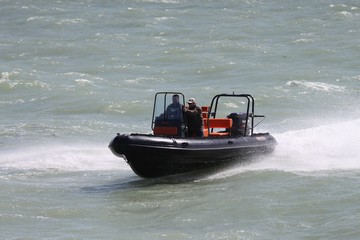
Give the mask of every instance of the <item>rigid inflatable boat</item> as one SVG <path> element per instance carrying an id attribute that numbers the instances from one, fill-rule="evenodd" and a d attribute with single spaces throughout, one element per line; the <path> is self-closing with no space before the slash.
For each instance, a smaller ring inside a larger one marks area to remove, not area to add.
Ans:
<path id="1" fill-rule="evenodd" d="M 139 176 L 145 178 L 153 178 L 190 172 L 200 170 L 217 168 L 248 160 L 252 155 L 270 153 L 275 149 L 276 139 L 268 133 L 254 133 L 254 129 L 266 116 L 254 114 L 255 100 L 250 94 L 221 94 L 214 96 L 209 106 L 201 106 L 204 125 L 204 137 L 195 137 L 187 135 L 187 122 L 181 107 L 185 105 L 185 98 L 183 94 L 178 92 L 159 92 L 155 96 L 151 128 L 153 133 L 147 134 L 134 133 L 128 134 L 119 134 L 110 142 L 109 147 L 115 155 L 125 159 L 135 173 Z M 171 99 L 175 95 L 179 96 L 179 104 L 174 106 Z M 256 124 L 255 119 L 260 119 Z"/>

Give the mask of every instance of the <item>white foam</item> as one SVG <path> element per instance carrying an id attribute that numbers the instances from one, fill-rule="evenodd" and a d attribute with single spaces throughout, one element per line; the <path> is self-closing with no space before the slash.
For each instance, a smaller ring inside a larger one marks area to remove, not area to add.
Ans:
<path id="1" fill-rule="evenodd" d="M 21 170 L 28 169 L 35 169 L 39 170 L 54 169 L 68 171 L 106 170 L 117 170 L 130 169 L 124 160 L 113 155 L 106 145 L 88 144 L 58 144 L 50 143 L 48 144 L 35 145 L 26 147 L 18 147 L 17 149 L 0 152 L 0 164 L 2 168 L 21 169 Z"/>
<path id="2" fill-rule="evenodd" d="M 276 149 L 272 154 L 264 157 L 246 165 L 239 166 L 217 174 L 210 177 L 212 179 L 222 178 L 232 176 L 243 172 L 254 171 L 272 170 L 298 173 L 301 172 L 311 172 L 360 170 L 360 118 L 356 120 L 325 125 L 306 129 L 290 131 L 280 134 L 274 135 L 278 142 Z"/>
<path id="3" fill-rule="evenodd" d="M 299 81 L 296 80 L 292 81 L 287 82 L 287 85 L 295 87 L 300 87 L 313 90 L 327 92 L 343 92 L 347 89 L 343 86 L 339 86 L 337 85 L 320 82 Z"/>

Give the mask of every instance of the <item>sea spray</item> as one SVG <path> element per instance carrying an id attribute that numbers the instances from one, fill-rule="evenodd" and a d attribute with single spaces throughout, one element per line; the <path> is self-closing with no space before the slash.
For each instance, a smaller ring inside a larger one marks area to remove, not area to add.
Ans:
<path id="1" fill-rule="evenodd" d="M 331 170 L 343 170 L 360 169 L 360 163 L 358 159 L 360 152 L 358 144 L 360 141 L 360 119 L 345 122 L 341 121 L 335 124 L 325 125 L 317 127 L 306 129 L 286 132 L 277 136 L 276 137 L 279 143 L 278 147 L 269 160 L 269 164 L 274 168 L 287 171 L 308 171 Z"/>
<path id="2" fill-rule="evenodd" d="M 128 169 L 126 162 L 114 156 L 107 147 L 108 146 L 92 143 L 77 144 L 49 143 L 40 144 L 38 142 L 36 145 L 20 147 L 14 150 L 0 151 L 0 162 L 1 168 L 27 170 L 41 170 L 54 169 L 62 171 L 82 171 L 105 170 L 119 170 Z"/>
<path id="3" fill-rule="evenodd" d="M 296 130 L 291 130 L 278 134 L 273 134 L 279 143 L 272 154 L 254 159 L 251 162 L 238 165 L 225 171 L 219 172 L 209 178 L 224 178 L 250 171 L 281 171 L 297 173 L 302 172 L 337 171 L 348 171 L 360 169 L 360 160 L 359 162 L 360 150 L 359 146 L 360 138 L 360 119 L 356 119 L 350 121 L 340 122 L 332 124 L 327 124 L 315 127 Z"/>

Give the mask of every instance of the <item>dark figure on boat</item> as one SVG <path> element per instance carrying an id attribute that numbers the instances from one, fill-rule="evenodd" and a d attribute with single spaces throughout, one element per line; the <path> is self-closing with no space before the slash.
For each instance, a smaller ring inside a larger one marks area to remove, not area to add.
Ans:
<path id="1" fill-rule="evenodd" d="M 204 136 L 203 131 L 203 126 L 204 128 L 203 121 L 202 112 L 201 108 L 196 105 L 196 102 L 194 98 L 190 98 L 187 102 L 188 103 L 188 107 L 184 107 L 183 109 L 185 114 L 187 125 L 187 135 L 190 137 L 202 137 Z"/>
<path id="2" fill-rule="evenodd" d="M 179 100 L 179 96 L 178 94 L 174 94 L 172 97 L 172 103 L 167 107 L 166 111 L 166 115 L 167 119 L 182 119 L 182 111 L 183 105 L 180 104 Z"/>

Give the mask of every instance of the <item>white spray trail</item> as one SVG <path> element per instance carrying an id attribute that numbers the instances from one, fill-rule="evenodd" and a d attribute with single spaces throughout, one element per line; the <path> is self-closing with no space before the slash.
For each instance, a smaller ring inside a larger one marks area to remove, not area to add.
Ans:
<path id="1" fill-rule="evenodd" d="M 274 152 L 270 155 L 262 157 L 256 161 L 233 168 L 216 174 L 210 177 L 212 179 L 228 177 L 234 175 L 244 172 L 251 171 L 273 170 L 299 173 L 300 172 L 335 171 L 360 170 L 360 119 L 350 121 L 337 123 L 299 130 L 289 131 L 273 136 L 277 139 L 278 144 Z"/>
<path id="2" fill-rule="evenodd" d="M 343 170 L 360 169 L 360 119 L 347 122 L 340 122 L 336 124 L 326 125 L 313 128 L 295 131 L 291 131 L 276 136 L 279 143 L 278 147 L 270 159 L 268 164 L 272 163 L 274 167 L 280 170 L 291 171 L 308 171 L 331 170 Z"/>
<path id="3" fill-rule="evenodd" d="M 113 155 L 107 146 L 93 143 L 75 144 L 46 143 L 48 144 L 41 144 L 25 147 L 18 147 L 17 149 L 0 152 L 0 162 L 1 168 L 22 169 L 20 170 L 33 169 L 39 170 L 54 169 L 68 171 L 106 170 L 114 170 L 129 169 L 124 160 Z"/>

